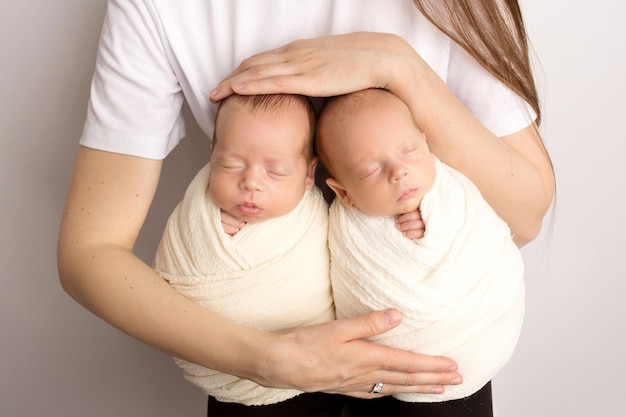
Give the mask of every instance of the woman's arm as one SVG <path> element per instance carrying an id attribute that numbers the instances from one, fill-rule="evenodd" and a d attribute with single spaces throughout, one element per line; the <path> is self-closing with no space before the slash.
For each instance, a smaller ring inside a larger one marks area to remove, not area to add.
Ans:
<path id="1" fill-rule="evenodd" d="M 461 104 L 448 87 L 408 43 L 394 34 L 358 33 L 297 41 L 283 47 L 253 56 L 245 61 L 212 92 L 211 99 L 217 101 L 232 93 L 249 94 L 285 92 L 306 94 L 312 96 L 328 96 L 347 93 L 367 88 L 385 88 L 397 95 L 408 105 L 434 153 L 443 161 L 467 175 L 479 188 L 489 203 L 509 225 L 520 247 L 534 238 L 540 229 L 543 218 L 551 203 L 555 186 L 551 164 L 534 125 L 503 139 L 492 134 Z"/>
<path id="2" fill-rule="evenodd" d="M 401 319 L 396 311 L 380 312 L 350 320 L 345 320 L 299 329 L 287 335 L 275 335 L 235 324 L 190 301 L 175 291 L 148 266 L 133 254 L 133 247 L 155 193 L 162 162 L 95 150 L 82 147 L 77 156 L 60 232 L 58 247 L 58 264 L 61 281 L 66 291 L 89 310 L 126 333 L 166 353 L 218 370 L 253 380 L 266 386 L 295 388 L 307 391 L 319 390 L 363 397 L 368 397 L 373 384 L 378 381 L 386 382 L 386 393 L 406 391 L 417 392 L 439 391 L 459 375 L 451 359 L 413 354 L 371 344 L 360 339 L 389 330 L 397 325 Z"/>
<path id="3" fill-rule="evenodd" d="M 499 215 L 508 223 L 518 246 L 522 246 L 535 238 L 541 229 L 542 221 L 553 199 L 555 183 L 551 162 L 534 124 L 518 132 L 502 138 L 497 137 L 488 130 L 468 111 L 447 86 L 416 53 L 412 60 L 404 60 L 405 66 L 394 66 L 399 73 L 388 86 L 390 90 L 400 96 L 410 107 L 418 124 L 426 136 L 431 149 L 442 161 L 464 173 L 476 184 L 485 198 Z M 398 78 L 402 80 L 410 79 L 412 83 L 398 82 Z M 407 74 L 419 74 L 411 78 Z"/>

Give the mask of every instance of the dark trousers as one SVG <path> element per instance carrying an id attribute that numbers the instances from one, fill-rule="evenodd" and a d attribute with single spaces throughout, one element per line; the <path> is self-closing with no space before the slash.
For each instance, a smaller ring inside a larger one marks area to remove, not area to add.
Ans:
<path id="1" fill-rule="evenodd" d="M 279 403 L 260 406 L 246 406 L 241 404 L 220 402 L 209 396 L 207 417 L 211 417 L 321 417 L 341 417 L 342 409 L 345 397 L 339 395 L 335 395 L 320 393 L 305 393 Z"/>
<path id="2" fill-rule="evenodd" d="M 209 395 L 207 417 L 214 417 L 493 417 L 491 383 L 487 383 L 482 389 L 470 396 L 462 399 L 433 403 L 414 403 L 399 401 L 390 396 L 377 399 L 366 400 L 321 393 L 305 393 L 288 400 L 274 404 L 259 406 L 247 406 L 240 404 L 219 402 Z"/>
<path id="3" fill-rule="evenodd" d="M 379 399 L 369 400 L 363 400 L 351 398 L 346 398 L 343 417 L 375 417 L 373 416 L 387 417 L 493 417 L 491 383 L 487 383 L 482 389 L 470 396 L 462 399 L 433 403 L 415 403 L 405 402 L 397 400 L 392 397 L 384 397 Z"/>

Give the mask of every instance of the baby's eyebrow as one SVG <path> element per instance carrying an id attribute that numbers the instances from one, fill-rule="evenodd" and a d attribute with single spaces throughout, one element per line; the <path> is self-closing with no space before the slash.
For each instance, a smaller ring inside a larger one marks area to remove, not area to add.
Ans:
<path id="1" fill-rule="evenodd" d="M 299 155 L 293 155 L 295 156 L 288 157 L 284 156 L 282 157 L 270 156 L 264 159 L 264 162 L 268 164 L 294 164 L 298 163 L 302 160 L 306 160 L 307 159 L 303 156 Z"/>
<path id="2" fill-rule="evenodd" d="M 287 158 L 281 158 L 272 156 L 272 157 L 265 158 L 265 162 L 271 164 L 284 162 L 288 160 Z"/>
<path id="3" fill-rule="evenodd" d="M 243 160 L 233 155 L 231 155 L 219 154 L 215 156 L 216 160 L 222 162 L 228 162 L 235 163 L 240 162 Z"/>

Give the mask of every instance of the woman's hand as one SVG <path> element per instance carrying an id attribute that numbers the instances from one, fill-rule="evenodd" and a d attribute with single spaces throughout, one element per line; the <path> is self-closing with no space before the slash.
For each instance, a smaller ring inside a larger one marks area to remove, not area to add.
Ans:
<path id="1" fill-rule="evenodd" d="M 342 320 L 299 329 L 287 334 L 272 334 L 234 323 L 216 314 L 178 293 L 150 267 L 131 252 L 156 189 L 162 162 L 85 148 L 81 148 L 76 160 L 60 233 L 58 250 L 59 272 L 63 286 L 69 294 L 95 314 L 130 335 L 168 354 L 211 368 L 256 381 L 267 386 L 316 391 L 338 392 L 367 398 L 375 382 L 385 382 L 383 394 L 401 391 L 435 391 L 459 376 L 452 360 L 414 354 L 376 345 L 360 339 L 384 332 L 396 326 L 400 320 L 399 312 L 379 312 L 348 320 Z"/>
<path id="2" fill-rule="evenodd" d="M 469 177 L 478 187 L 485 198 L 507 223 L 520 246 L 533 239 L 537 234 L 554 195 L 554 176 L 550 160 L 533 125 L 502 140 L 487 130 L 456 97 L 444 82 L 408 43 L 396 35 L 364 32 L 348 34 L 295 41 L 282 47 L 255 55 L 245 60 L 211 92 L 211 100 L 216 102 L 234 93 L 249 95 L 254 94 L 293 93 L 322 97 L 344 94 L 368 88 L 384 88 L 395 94 L 407 104 L 421 130 L 426 134 L 431 151 L 441 160 Z"/>
<path id="3" fill-rule="evenodd" d="M 387 88 L 388 80 L 394 80 L 393 74 L 401 65 L 414 61 L 417 55 L 410 45 L 397 35 L 365 32 L 300 40 L 288 44 L 282 47 L 257 54 L 245 60 L 211 92 L 211 100 L 216 102 L 234 93 L 246 95 L 281 93 L 294 93 L 317 97 L 324 97 L 348 93 L 368 88 Z"/>
<path id="4" fill-rule="evenodd" d="M 278 345 L 269 345 L 260 374 L 266 375 L 267 381 L 256 381 L 264 385 L 294 387 L 307 392 L 319 391 L 342 394 L 362 398 L 369 398 L 401 392 L 442 393 L 445 385 L 461 383 L 462 377 L 457 371 L 457 364 L 449 358 L 428 356 L 385 347 L 363 340 L 368 337 L 383 333 L 397 326 L 401 320 L 401 314 L 395 309 L 368 314 L 350 319 L 345 319 L 298 329 L 281 337 Z M 372 388 L 378 381 L 384 384 L 380 394 L 371 394 Z"/>

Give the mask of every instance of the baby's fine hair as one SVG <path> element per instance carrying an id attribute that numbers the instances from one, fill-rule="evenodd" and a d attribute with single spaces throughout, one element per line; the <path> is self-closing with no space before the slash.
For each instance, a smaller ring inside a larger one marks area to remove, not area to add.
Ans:
<path id="1" fill-rule="evenodd" d="M 221 111 L 226 105 L 230 105 L 249 109 L 254 113 L 263 113 L 276 114 L 282 112 L 291 112 L 295 114 L 304 111 L 307 118 L 308 128 L 309 133 L 304 154 L 309 161 L 314 156 L 313 147 L 313 142 L 315 134 L 316 124 L 316 111 L 310 99 L 306 96 L 294 94 L 274 94 L 252 95 L 248 96 L 234 94 L 221 101 L 216 112 L 212 146 L 214 147 L 218 139 L 216 133 Z"/>

